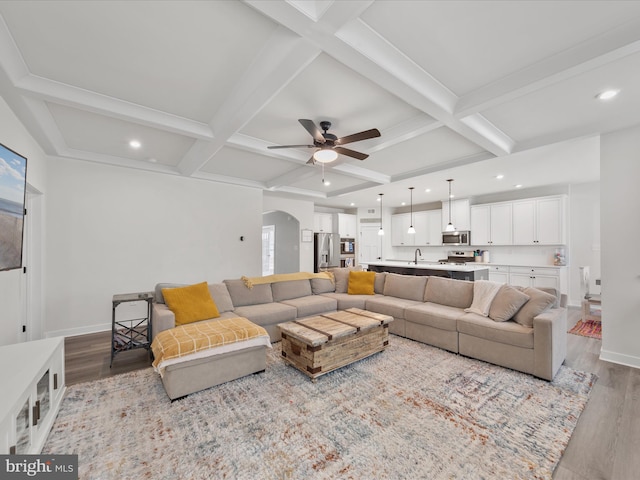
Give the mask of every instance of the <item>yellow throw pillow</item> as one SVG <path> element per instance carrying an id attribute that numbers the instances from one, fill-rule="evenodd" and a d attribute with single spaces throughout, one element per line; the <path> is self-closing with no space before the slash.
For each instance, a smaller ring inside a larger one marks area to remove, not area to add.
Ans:
<path id="1" fill-rule="evenodd" d="M 176 326 L 219 317 L 220 315 L 216 305 L 211 296 L 206 281 L 198 284 L 185 287 L 161 289 L 166 304 L 170 310 L 174 313 Z"/>
<path id="2" fill-rule="evenodd" d="M 351 295 L 374 295 L 375 272 L 361 271 L 349 271 L 348 289 L 347 293 Z"/>

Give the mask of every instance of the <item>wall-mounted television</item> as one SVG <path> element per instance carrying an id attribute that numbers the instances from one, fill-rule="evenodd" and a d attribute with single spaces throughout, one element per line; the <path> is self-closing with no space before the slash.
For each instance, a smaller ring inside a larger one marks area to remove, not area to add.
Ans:
<path id="1" fill-rule="evenodd" d="M 26 184 L 26 178 L 27 158 L 5 146 L 0 143 L 0 271 L 21 268 L 22 264 Z"/>

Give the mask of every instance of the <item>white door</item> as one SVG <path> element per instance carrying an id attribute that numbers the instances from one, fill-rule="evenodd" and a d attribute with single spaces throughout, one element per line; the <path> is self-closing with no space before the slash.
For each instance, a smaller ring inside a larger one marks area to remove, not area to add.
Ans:
<path id="1" fill-rule="evenodd" d="M 275 256 L 275 225 L 262 226 L 262 275 L 265 276 L 274 274 Z"/>
<path id="2" fill-rule="evenodd" d="M 382 237 L 378 235 L 379 225 L 369 225 L 365 226 L 360 226 L 359 264 L 381 260 L 382 244 Z"/>

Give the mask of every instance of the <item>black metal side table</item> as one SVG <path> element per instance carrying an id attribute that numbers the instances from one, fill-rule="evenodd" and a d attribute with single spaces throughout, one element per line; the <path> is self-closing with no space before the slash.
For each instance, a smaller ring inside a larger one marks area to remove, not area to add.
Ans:
<path id="1" fill-rule="evenodd" d="M 113 296 L 112 303 L 112 340 L 110 369 L 116 353 L 140 348 L 144 348 L 150 351 L 152 332 L 151 311 L 154 292 L 141 292 L 139 293 L 119 294 Z M 116 317 L 116 310 L 121 303 L 147 301 L 146 315 L 141 317 L 118 320 Z"/>

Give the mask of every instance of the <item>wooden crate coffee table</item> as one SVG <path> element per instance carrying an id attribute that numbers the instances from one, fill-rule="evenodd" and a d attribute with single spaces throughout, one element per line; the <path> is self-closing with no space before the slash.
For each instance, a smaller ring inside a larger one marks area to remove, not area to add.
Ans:
<path id="1" fill-rule="evenodd" d="M 277 325 L 282 333 L 282 355 L 286 361 L 313 379 L 336 369 L 347 365 L 385 349 L 388 344 L 388 327 L 393 317 L 355 308 L 329 313 Z"/>

